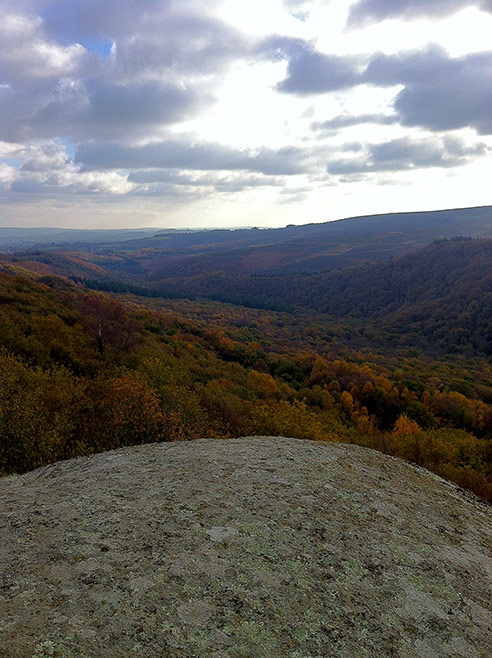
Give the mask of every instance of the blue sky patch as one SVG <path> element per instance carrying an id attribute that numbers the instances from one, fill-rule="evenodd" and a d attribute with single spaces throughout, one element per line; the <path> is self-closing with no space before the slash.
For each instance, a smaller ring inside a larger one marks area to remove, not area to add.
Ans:
<path id="1" fill-rule="evenodd" d="M 86 50 L 96 53 L 103 57 L 106 57 L 110 55 L 112 46 L 112 41 L 107 39 L 99 38 L 92 39 L 86 40 L 81 41 L 81 45 L 83 45 Z"/>

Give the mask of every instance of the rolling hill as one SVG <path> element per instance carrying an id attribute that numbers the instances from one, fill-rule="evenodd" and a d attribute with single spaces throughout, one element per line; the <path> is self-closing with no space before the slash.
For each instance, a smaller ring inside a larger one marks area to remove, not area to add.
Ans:
<path id="1" fill-rule="evenodd" d="M 202 300 L 193 301 L 98 293 L 54 275 L 27 278 L 14 269 L 0 274 L 0 473 L 23 472 L 52 461 L 139 443 L 261 434 L 358 443 L 416 462 L 492 501 L 492 371 L 486 355 L 470 346 L 477 334 L 473 328 L 460 345 L 462 355 L 472 350 L 472 360 L 458 355 L 454 347 L 456 324 L 438 320 L 445 344 L 437 351 L 432 338 L 422 350 L 423 332 L 406 336 L 403 326 L 383 326 L 387 318 L 336 317 L 300 307 L 291 313 L 266 311 Z M 464 241 L 465 248 L 479 243 Z"/>
<path id="2" fill-rule="evenodd" d="M 156 290 L 175 296 L 208 299 L 254 307 L 275 310 L 293 310 L 298 307 L 340 318 L 356 318 L 375 331 L 406 341 L 410 345 L 416 344 L 429 350 L 492 354 L 492 328 L 489 321 L 492 316 L 492 240 L 452 239 L 437 242 L 407 255 L 384 262 L 351 267 L 319 274 L 277 274 L 238 276 L 222 273 L 192 277 L 177 277 L 161 280 Z"/>
<path id="3" fill-rule="evenodd" d="M 93 278 L 112 278 L 134 283 L 158 286 L 161 281 L 168 278 L 198 276 L 223 272 L 230 275 L 316 273 L 357 265 L 382 261 L 408 253 L 431 243 L 435 240 L 459 235 L 492 239 L 492 206 L 466 209 L 413 213 L 400 213 L 353 218 L 330 222 L 286 227 L 282 229 L 251 229 L 196 231 L 165 231 L 141 238 L 117 241 L 116 237 L 111 241 L 110 232 L 104 232 L 99 243 L 82 243 L 47 249 L 43 244 L 37 249 L 14 257 L 21 266 L 46 273 L 49 267 L 52 273 L 63 275 L 71 274 L 86 277 L 91 269 Z"/>

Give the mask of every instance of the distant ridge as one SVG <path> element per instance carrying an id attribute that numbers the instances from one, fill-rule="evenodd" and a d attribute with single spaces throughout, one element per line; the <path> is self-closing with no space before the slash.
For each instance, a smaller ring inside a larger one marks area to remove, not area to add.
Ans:
<path id="1" fill-rule="evenodd" d="M 92 243 L 123 241 L 132 238 L 141 238 L 154 234 L 159 230 L 154 228 L 136 229 L 85 229 L 42 227 L 0 227 L 0 251 L 9 251 L 31 247 L 37 245 L 42 246 L 81 243 Z"/>
<path id="2" fill-rule="evenodd" d="M 480 226 L 483 221 L 492 220 L 492 206 L 476 206 L 467 208 L 456 208 L 425 211 L 384 213 L 353 216 L 332 220 L 299 224 L 290 224 L 282 228 L 245 228 L 169 229 L 152 227 L 124 229 L 83 229 L 46 227 L 34 228 L 0 227 L 0 248 L 16 246 L 20 248 L 35 245 L 50 244 L 97 243 L 130 242 L 135 248 L 139 241 L 166 239 L 169 245 L 178 246 L 215 242 L 235 242 L 243 240 L 260 244 L 265 238 L 277 240 L 281 236 L 287 237 L 313 231 L 327 230 L 331 232 L 346 231 L 348 223 L 359 231 L 367 229 L 370 233 L 376 226 L 383 230 L 396 229 L 409 229 L 408 220 L 417 221 L 421 229 L 432 232 L 440 228 L 444 233 L 440 237 L 451 237 L 449 230 L 464 228 L 463 221 L 467 224 L 472 236 L 477 237 L 492 236 L 492 226 Z M 481 228 L 486 229 L 486 236 L 476 232 Z M 434 226 L 429 226 L 426 220 L 430 218 Z"/>
<path id="3" fill-rule="evenodd" d="M 346 221 L 352 219 L 361 219 L 373 217 L 390 217 L 406 215 L 426 215 L 438 213 L 444 213 L 481 210 L 492 211 L 492 205 L 480 205 L 478 206 L 474 206 L 455 208 L 443 208 L 430 210 L 408 211 L 396 211 L 384 213 L 379 213 L 344 217 L 332 221 Z"/>

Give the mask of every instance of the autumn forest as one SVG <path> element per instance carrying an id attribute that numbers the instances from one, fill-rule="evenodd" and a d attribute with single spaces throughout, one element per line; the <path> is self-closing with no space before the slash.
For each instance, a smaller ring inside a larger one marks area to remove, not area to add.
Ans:
<path id="1" fill-rule="evenodd" d="M 24 472 L 55 461 L 140 443 L 261 434 L 355 443 L 412 461 L 492 502 L 492 239 L 443 237 L 441 228 L 425 245 L 416 245 L 404 234 L 392 251 L 379 236 L 384 253 L 376 251 L 377 241 L 370 236 L 350 246 L 347 235 L 326 238 L 326 244 L 276 233 L 266 247 L 255 232 L 203 239 L 198 246 L 189 235 L 173 236 L 180 244 L 162 246 L 163 236 L 144 244 L 50 246 L 4 254 L 0 263 L 0 474 Z M 323 268 L 322 252 L 331 245 L 339 260 Z M 375 226 L 373 234 L 381 236 L 381 226 Z"/>

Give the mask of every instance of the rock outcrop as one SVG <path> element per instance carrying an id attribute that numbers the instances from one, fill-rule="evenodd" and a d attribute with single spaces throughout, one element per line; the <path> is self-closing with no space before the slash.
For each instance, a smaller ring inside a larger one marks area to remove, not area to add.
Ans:
<path id="1" fill-rule="evenodd" d="M 126 657 L 208 658 L 431 657 L 489 658 L 492 650 L 492 507 L 432 474 L 396 459 L 352 445 L 318 443 L 278 437 L 250 437 L 140 446 L 58 463 L 24 475 L 0 479 L 0 655 L 9 657 L 40 656 L 117 658 Z"/>

